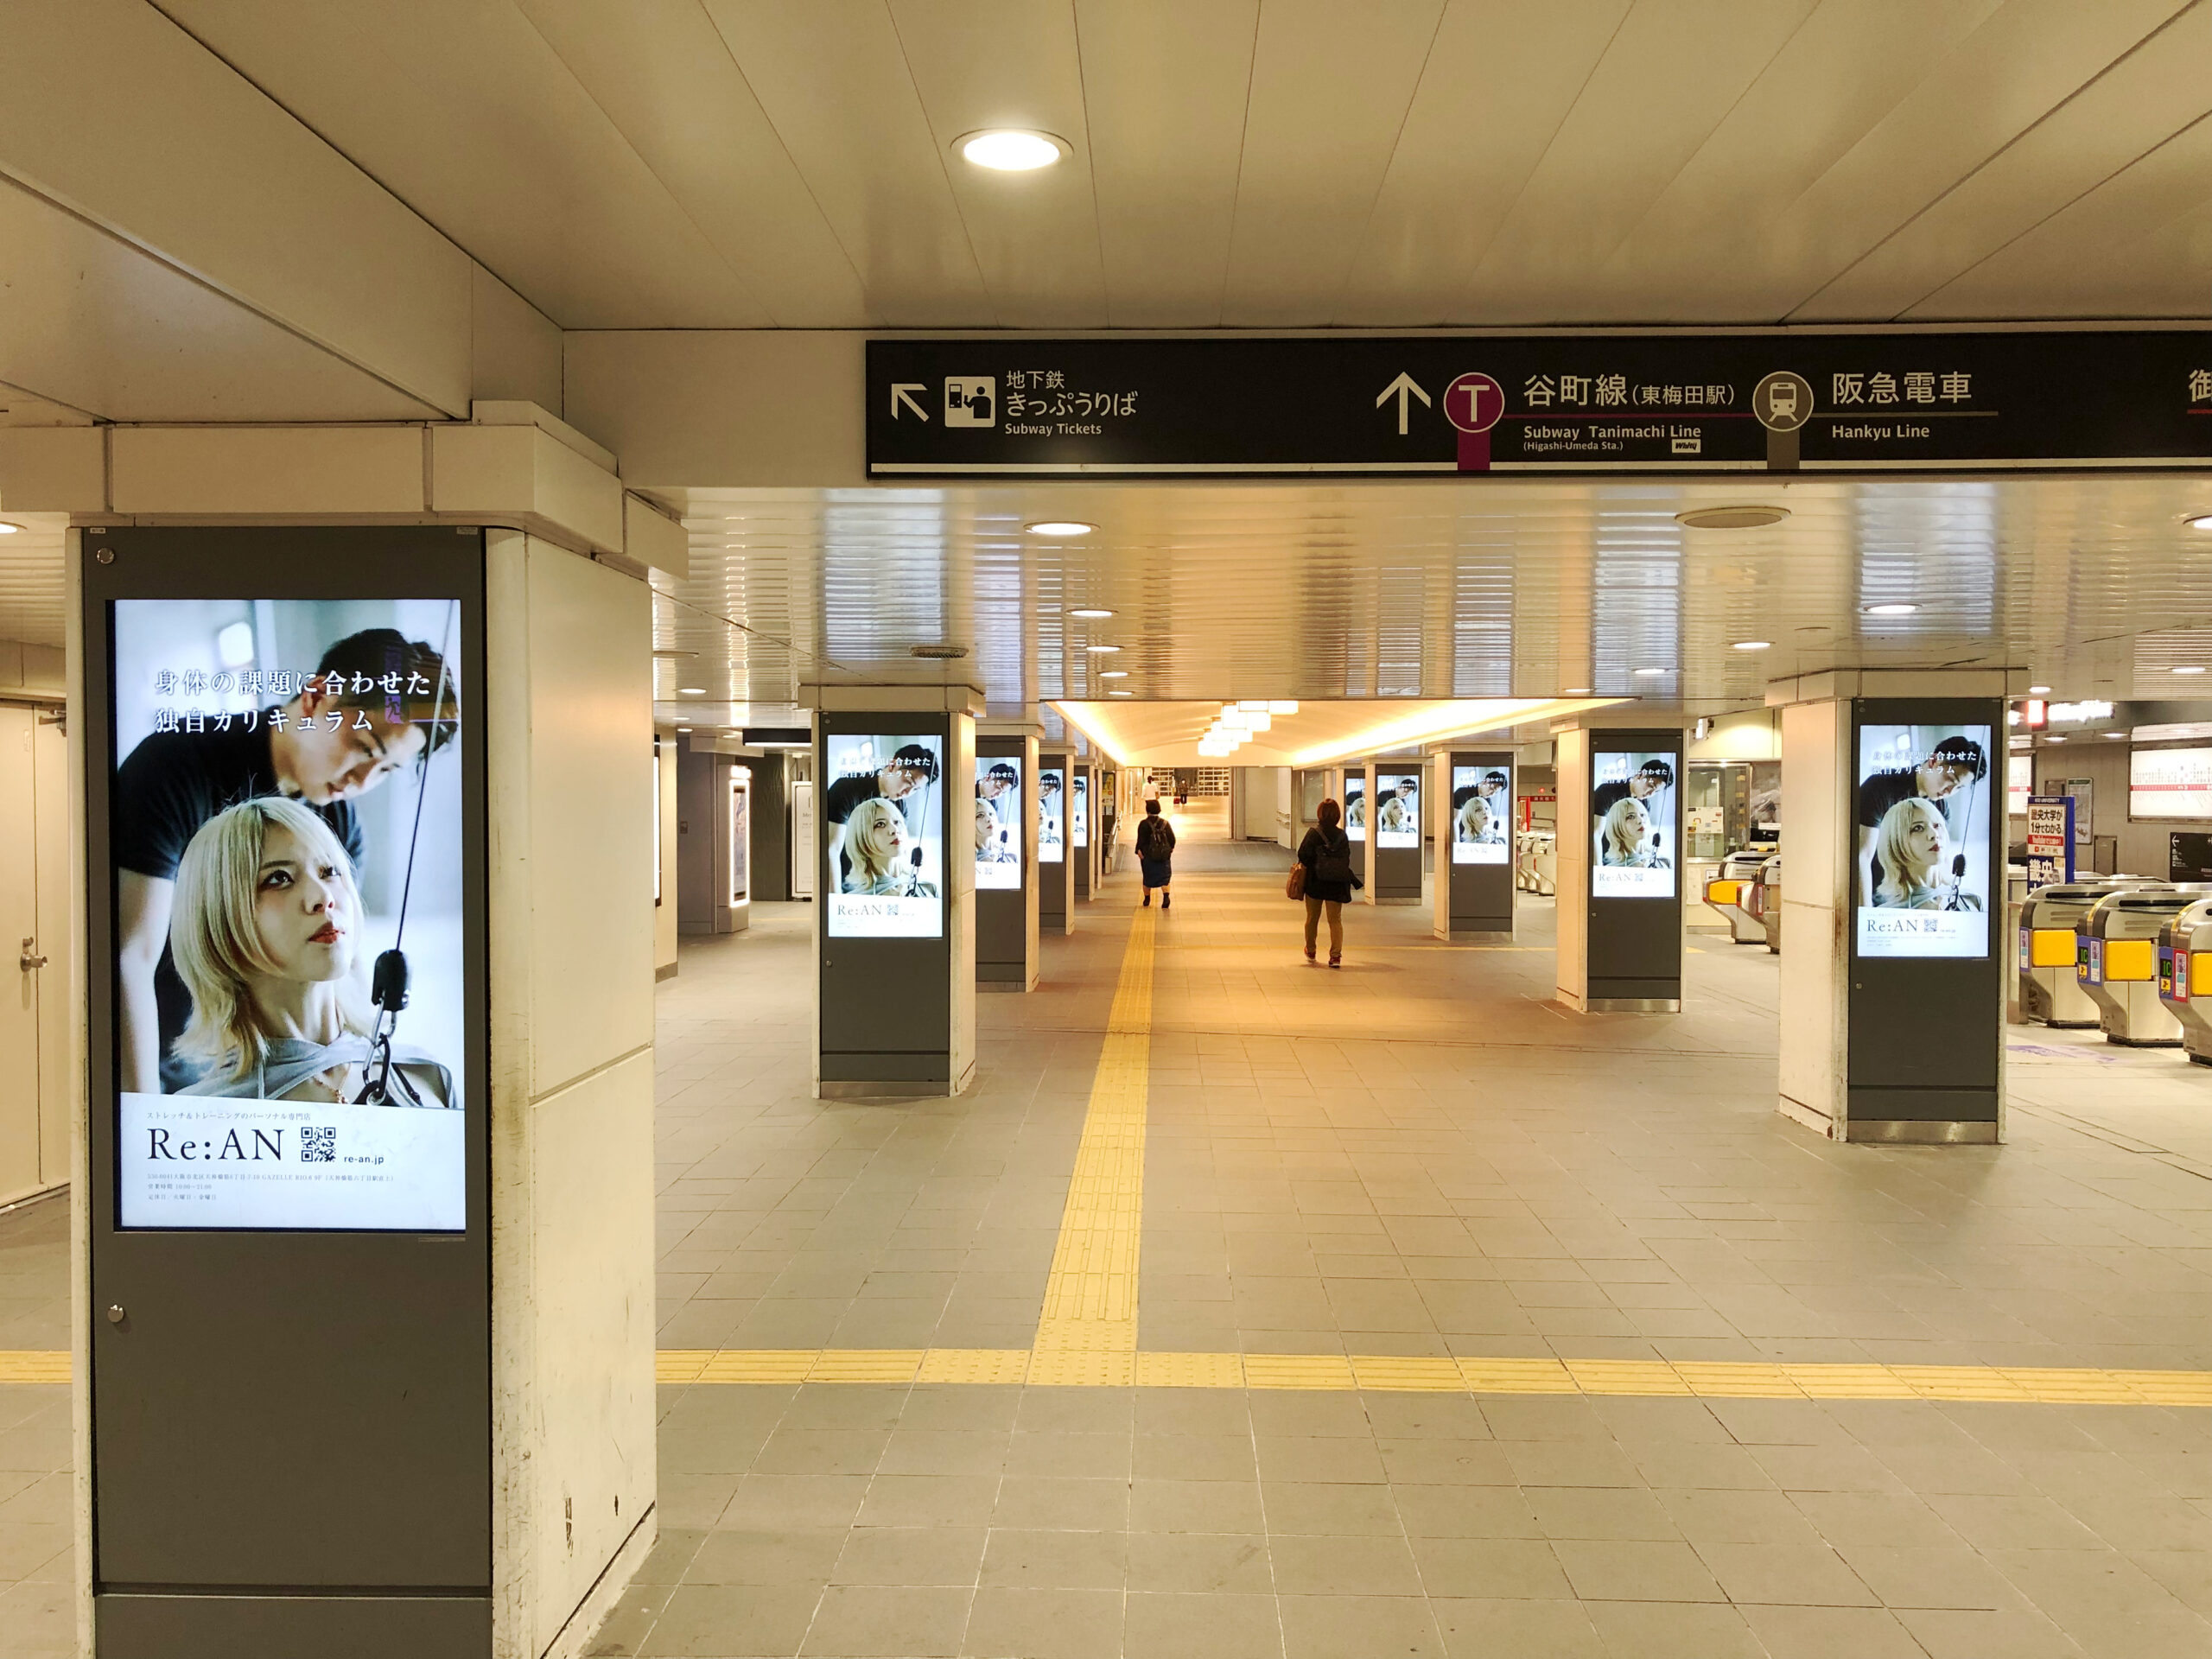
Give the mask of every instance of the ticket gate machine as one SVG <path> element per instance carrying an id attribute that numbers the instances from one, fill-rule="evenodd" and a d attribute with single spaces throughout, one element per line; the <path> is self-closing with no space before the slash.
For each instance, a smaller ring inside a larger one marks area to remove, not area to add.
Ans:
<path id="1" fill-rule="evenodd" d="M 2104 895 L 2076 924 L 2079 948 L 2076 973 L 2080 984 L 2100 1010 L 2100 1025 L 2108 1042 L 2137 1046 L 2178 1046 L 2182 1040 L 2181 1024 L 2160 998 L 2157 950 L 2162 930 L 2209 889 L 2203 883 L 2120 890 Z"/>
<path id="2" fill-rule="evenodd" d="M 2193 1062 L 2212 1065 L 2212 897 L 2191 904 L 2162 927 L 2159 942 L 2159 988 L 2161 1000 L 2180 1024 L 2183 1050 Z"/>
<path id="3" fill-rule="evenodd" d="M 1754 887 L 1755 911 L 1761 919 L 1766 945 L 1770 954 L 1779 954 L 1782 922 L 1782 856 L 1777 853 L 1767 857 L 1760 866 Z"/>
<path id="4" fill-rule="evenodd" d="M 2058 1028 L 2091 1028 L 2100 1024 L 2100 1009 L 2081 987 L 2075 969 L 2080 948 L 2075 925 L 2102 898 L 2124 887 L 2163 886 L 2140 878 L 2102 878 L 2092 880 L 2044 886 L 2030 894 L 2024 903 L 2018 928 L 2018 970 L 2020 976 L 2020 1005 L 2024 1019 Z"/>
<path id="5" fill-rule="evenodd" d="M 1767 859 L 1764 853 L 1741 851 L 1727 855 L 1715 876 L 1705 880 L 1702 895 L 1706 903 L 1727 919 L 1733 944 L 1765 944 L 1765 925 L 1755 906 L 1759 870 Z"/>

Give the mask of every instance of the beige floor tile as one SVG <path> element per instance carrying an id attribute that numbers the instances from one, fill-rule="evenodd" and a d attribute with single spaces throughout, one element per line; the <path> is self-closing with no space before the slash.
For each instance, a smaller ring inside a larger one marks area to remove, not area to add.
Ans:
<path id="1" fill-rule="evenodd" d="M 1277 1594 L 1332 1597 L 1390 1597 L 1419 1595 L 1422 1586 L 1406 1539 L 1384 1535 L 1290 1535 L 1272 1534 L 1268 1542 Z"/>
<path id="2" fill-rule="evenodd" d="M 1430 1609 L 1441 1633 L 1448 1659 L 1494 1659 L 1494 1656 L 1512 1656 L 1514 1659 L 1605 1659 L 1605 1648 L 1586 1611 L 1577 1601 L 1442 1598 L 1432 1588 Z"/>
<path id="3" fill-rule="evenodd" d="M 1586 1600 L 1719 1602 L 1726 1598 L 1688 1545 L 1677 1542 L 1560 1540 L 1552 1545 L 1577 1595 Z"/>
<path id="4" fill-rule="evenodd" d="M 1612 1659 L 1765 1659 L 1764 1649 L 1745 1623 L 1742 1612 L 1733 1607 L 1649 1600 L 1618 1602 L 1589 1602 L 1585 1608 Z"/>
<path id="5" fill-rule="evenodd" d="M 823 1593 L 800 1652 L 807 1659 L 949 1659 L 958 1654 L 974 1592 L 971 1588 L 890 1588 L 867 1586 L 833 1586 Z"/>
<path id="6" fill-rule="evenodd" d="M 1430 1597 L 1466 1598 L 1484 1600 L 1573 1599 L 1574 1593 L 1549 1543 L 1540 1540 L 1503 1538 L 1417 1538 L 1412 1541 L 1423 1588 Z"/>
<path id="7" fill-rule="evenodd" d="M 843 1535 L 843 1547 L 825 1578 L 836 1585 L 886 1587 L 969 1587 L 975 1584 L 984 1549 L 986 1529 L 974 1526 L 898 1527 L 861 1526 Z"/>
<path id="8" fill-rule="evenodd" d="M 675 1586 L 660 1614 L 634 1650 L 644 1659 L 717 1659 L 730 1654 L 789 1656 L 798 1653 L 822 1593 L 815 1589 L 701 1585 Z"/>
<path id="9" fill-rule="evenodd" d="M 1339 1596 L 1283 1594 L 1279 1604 L 1286 1659 L 1342 1659 L 1348 1654 L 1389 1654 L 1395 1659 L 1440 1659 L 1444 1650 L 1428 1603 L 1419 1596 Z"/>
<path id="10" fill-rule="evenodd" d="M 1265 1529 L 1270 1535 L 1382 1535 L 1398 1537 L 1404 1534 L 1390 1487 L 1382 1484 L 1350 1485 L 1295 1481 L 1262 1482 L 1260 1491 L 1265 1515 Z"/>
<path id="11" fill-rule="evenodd" d="M 1911 1632 L 1885 1609 L 1794 1605 L 1749 1605 L 1741 1609 L 1745 1619 L 1771 1659 L 1925 1659 Z"/>
<path id="12" fill-rule="evenodd" d="M 1127 1587 L 1130 1590 L 1154 1592 L 1268 1593 L 1274 1588 L 1268 1540 L 1260 1534 L 1133 1532 L 1128 1537 Z"/>
<path id="13" fill-rule="evenodd" d="M 1118 1590 L 1023 1588 L 988 1585 L 976 1591 L 960 1652 L 975 1659 L 1119 1659 L 1122 1652 L 1122 1599 Z"/>
<path id="14" fill-rule="evenodd" d="M 817 1590 L 828 1582 L 849 1535 L 842 1527 L 779 1529 L 718 1529 L 693 1535 L 693 1548 L 675 1578 L 663 1581 L 703 1585 L 810 1587 Z"/>
<path id="15" fill-rule="evenodd" d="M 1835 1551 L 1822 1544 L 1708 1543 L 1698 1547 L 1698 1555 L 1732 1602 L 1838 1608 L 1872 1607 L 1879 1599 Z"/>
<path id="16" fill-rule="evenodd" d="M 1150 1659 L 1284 1659 L 1283 1637 L 1274 1595 L 1230 1593 L 1130 1592 L 1126 1596 L 1123 1632 L 1124 1653 Z"/>
<path id="17" fill-rule="evenodd" d="M 1016 1529 L 993 1528 L 984 1553 L 981 1584 L 1031 1588 L 1121 1590 L 1123 1586 L 1126 1564 L 1126 1533 Z"/>

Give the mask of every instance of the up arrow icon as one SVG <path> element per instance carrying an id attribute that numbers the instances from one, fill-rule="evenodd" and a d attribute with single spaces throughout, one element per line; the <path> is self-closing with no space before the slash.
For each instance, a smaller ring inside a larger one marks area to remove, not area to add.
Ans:
<path id="1" fill-rule="evenodd" d="M 1402 372 L 1376 398 L 1374 406 L 1380 408 L 1395 395 L 1397 399 L 1398 435 L 1407 436 L 1408 429 L 1408 397 L 1416 397 L 1426 406 L 1433 406 L 1430 396 L 1405 372 Z"/>

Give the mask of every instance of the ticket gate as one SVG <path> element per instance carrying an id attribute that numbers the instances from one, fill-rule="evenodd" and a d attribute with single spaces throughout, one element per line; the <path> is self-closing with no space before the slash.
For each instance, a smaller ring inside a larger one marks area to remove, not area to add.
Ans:
<path id="1" fill-rule="evenodd" d="M 1520 831 L 1516 837 L 1516 882 L 1522 889 L 1541 895 L 1553 895 L 1556 890 L 1556 837 L 1553 831 L 1531 830 Z"/>
<path id="2" fill-rule="evenodd" d="M 2212 1065 L 2212 897 L 2194 902 L 2162 927 L 2159 942 L 2159 986 L 2161 1000 L 2180 1024 L 2183 1050 L 2193 1062 Z"/>
<path id="3" fill-rule="evenodd" d="M 2104 896 L 2077 922 L 2077 979 L 2100 1011 L 2100 1025 L 2108 1042 L 2137 1046 L 2178 1046 L 2183 1041 L 2180 1023 L 2158 995 L 2158 947 L 2162 930 L 2208 890 L 2204 884 L 2117 890 Z"/>
<path id="4" fill-rule="evenodd" d="M 2030 893 L 2024 906 L 2018 931 L 2017 968 L 2021 978 L 2020 1002 L 2023 1019 L 2058 1028 L 2090 1028 L 2100 1025 L 2100 1009 L 2081 987 L 2075 969 L 2080 946 L 2075 927 L 2101 898 L 2126 887 L 2164 885 L 2134 878 L 2101 878 L 2092 880 L 2045 886 Z"/>
<path id="5" fill-rule="evenodd" d="M 1722 861 L 1717 874 L 1705 880 L 1703 899 L 1728 922 L 1732 942 L 1741 944 L 1765 944 L 1766 928 L 1756 905 L 1759 870 L 1767 859 L 1763 853 L 1740 852 L 1729 854 Z"/>
<path id="6" fill-rule="evenodd" d="M 1782 919 L 1782 857 L 1778 853 L 1768 856 L 1761 864 L 1754 887 L 1755 911 L 1761 919 L 1766 946 L 1770 953 L 1779 954 Z"/>

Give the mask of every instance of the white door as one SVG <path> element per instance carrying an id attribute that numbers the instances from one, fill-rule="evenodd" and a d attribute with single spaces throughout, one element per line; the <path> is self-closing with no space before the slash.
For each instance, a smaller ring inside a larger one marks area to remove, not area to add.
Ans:
<path id="1" fill-rule="evenodd" d="M 18 966 L 18 957 L 35 958 L 37 931 L 37 855 L 33 758 L 34 709 L 19 705 L 0 705 L 0 1204 L 41 1188 L 40 1142 L 39 1013 L 41 971 Z"/>
<path id="2" fill-rule="evenodd" d="M 67 735 L 56 709 L 38 713 L 32 735 L 36 849 L 36 944 L 31 954 L 47 960 L 33 976 L 39 982 L 39 1098 L 41 1184 L 50 1188 L 72 1179 L 73 1106 L 77 1073 L 77 1046 L 72 1039 L 72 1006 L 76 982 L 71 954 L 71 827 Z"/>

